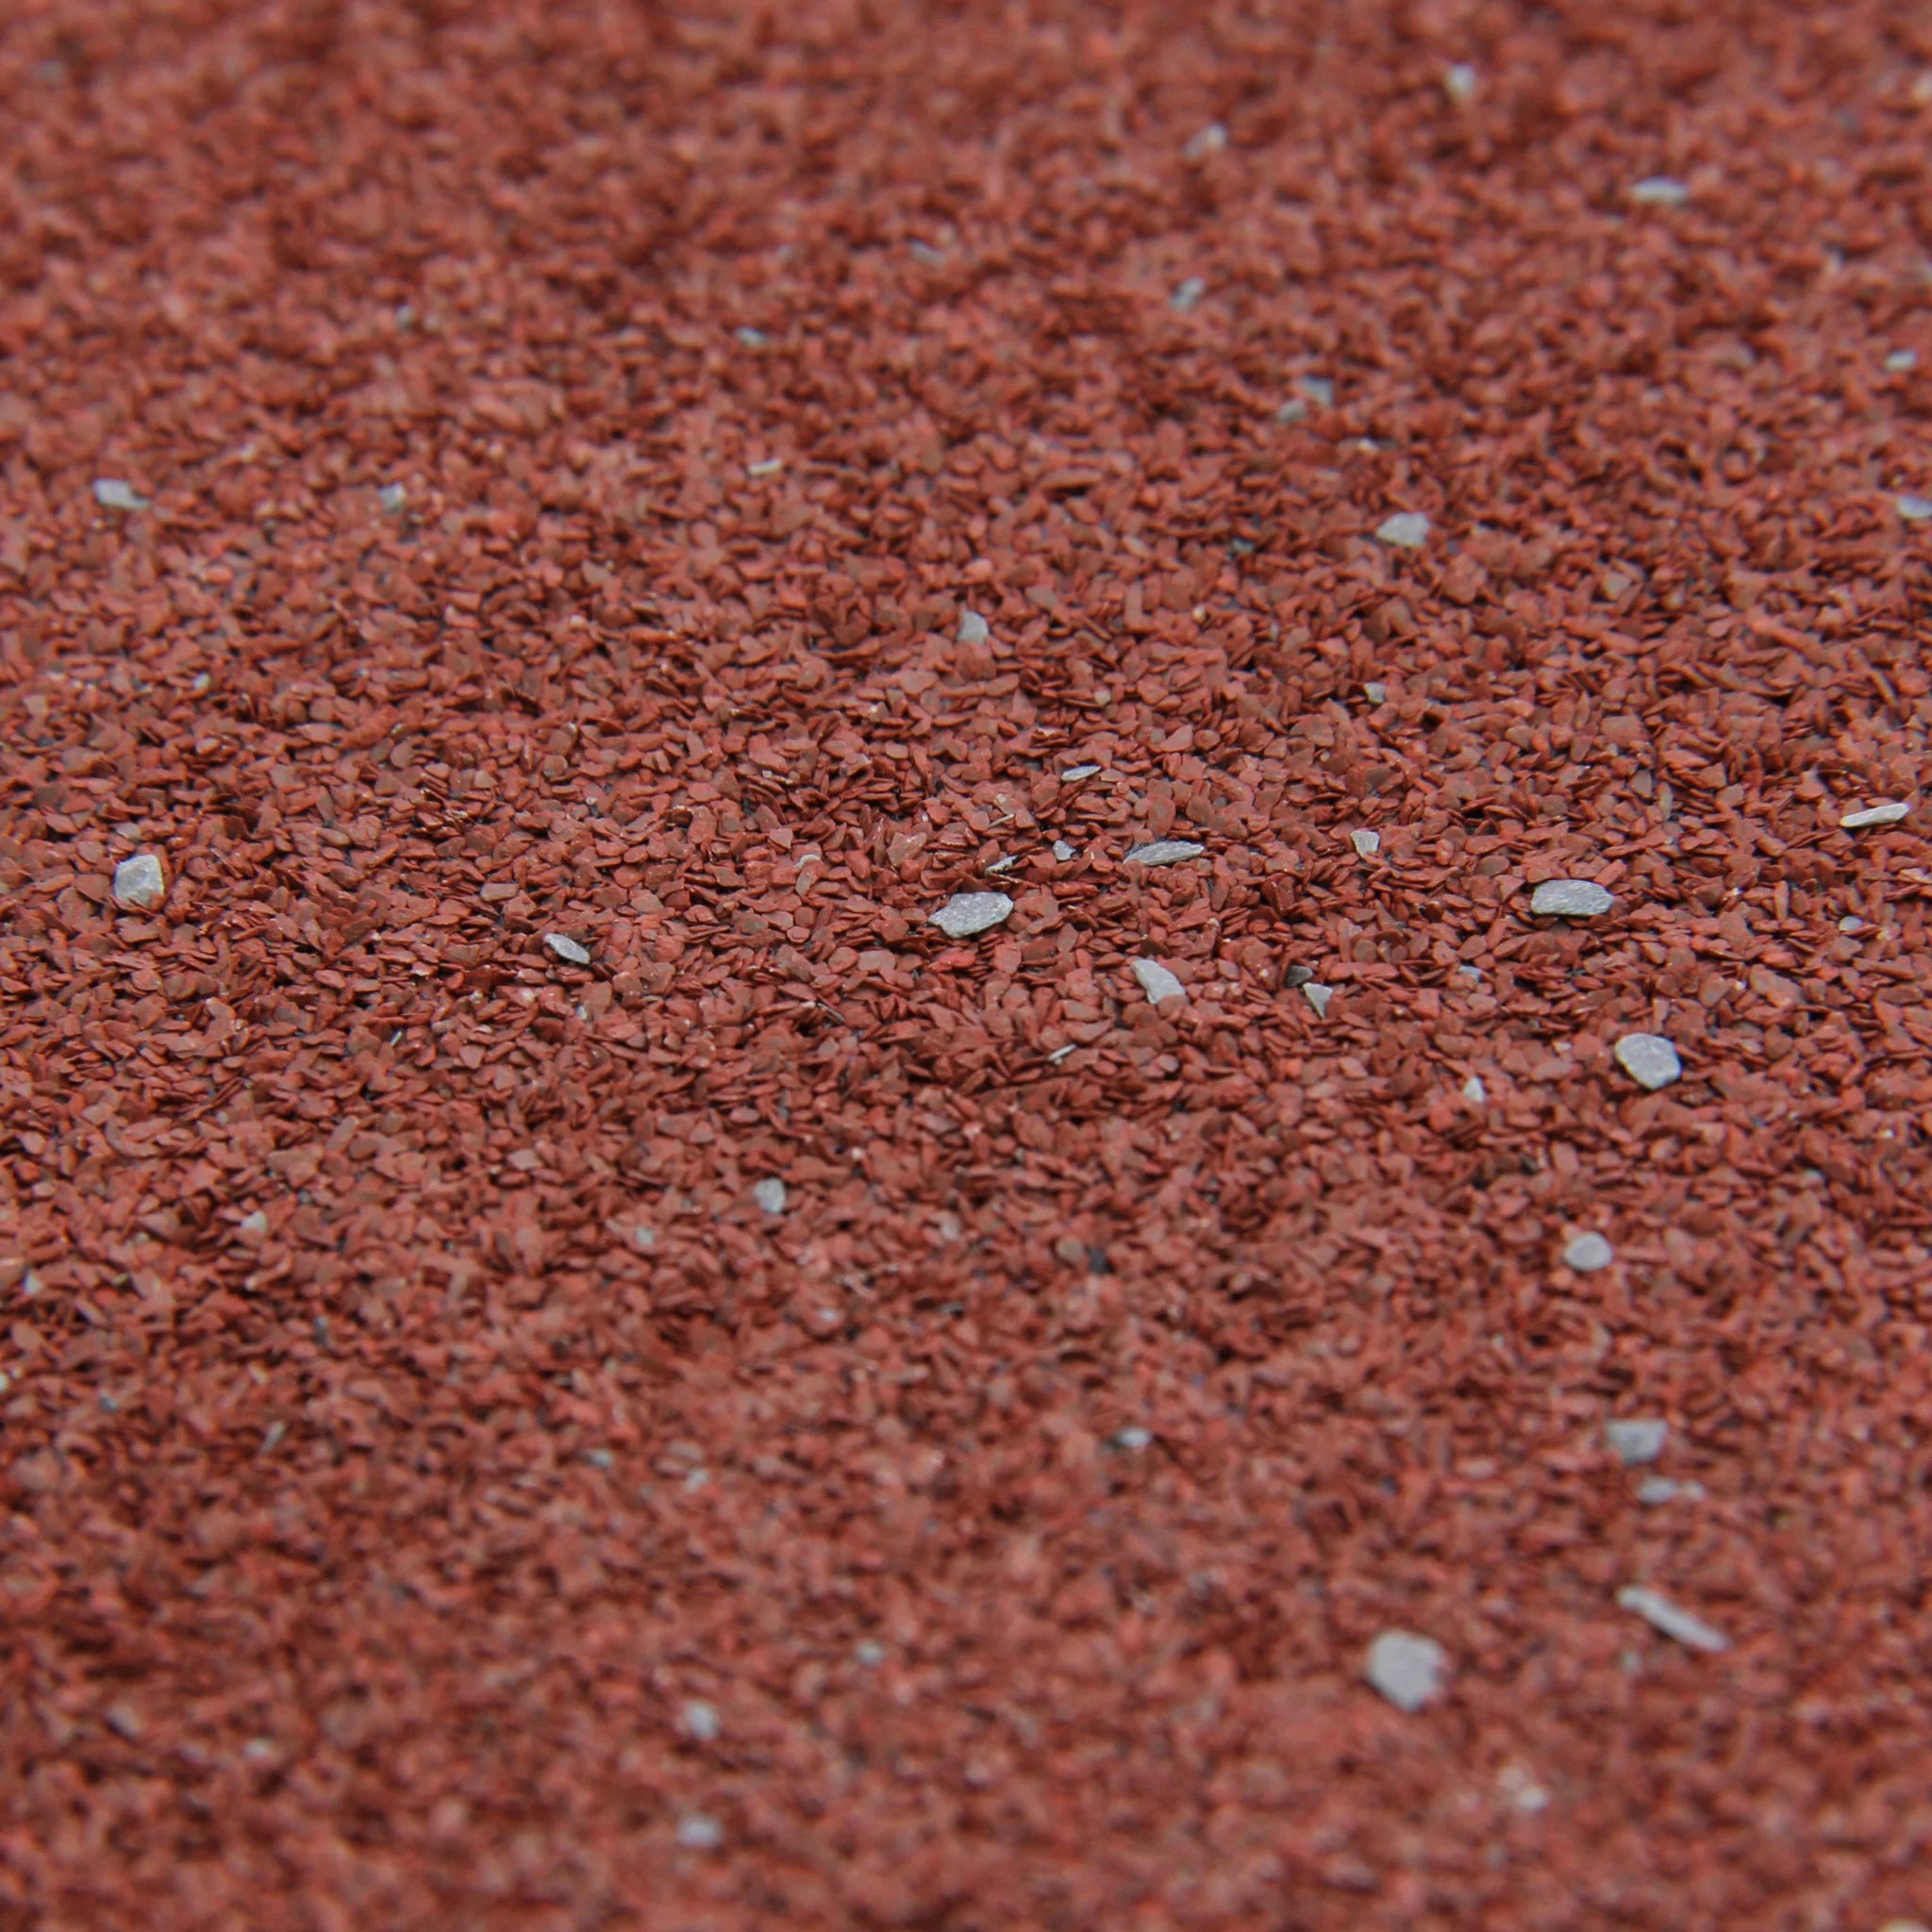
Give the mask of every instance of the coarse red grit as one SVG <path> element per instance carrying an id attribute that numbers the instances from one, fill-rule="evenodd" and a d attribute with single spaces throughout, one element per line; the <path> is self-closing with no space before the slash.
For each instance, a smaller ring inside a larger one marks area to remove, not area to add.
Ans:
<path id="1" fill-rule="evenodd" d="M 1846 832 L 1851 809 L 1917 796 L 1925 762 L 1932 17 L 1907 5 L 1429 0 L 1145 7 L 498 0 L 12 0 L 0 31 L 4 795 L 0 1925 L 24 1928 L 1847 1928 L 1932 1916 L 1926 818 Z M 1611 1057 L 1624 1033 L 1670 1038 L 1685 1077 L 1647 1095 Z M 961 891 L 1007 891 L 1008 922 L 957 944 L 926 922 Z M 1611 910 L 1567 925 L 1528 912 L 1538 882 L 1601 882 Z M 119 910 L 113 868 L 137 851 L 163 861 L 165 902 Z M 1701 1651 L 1641 1620 L 1649 1589 L 1727 1641 Z M 1656 1462 L 1620 1463 L 1608 1420 L 1667 1422 Z M 1163 837 L 1207 847 L 1172 868 L 1123 863 Z M 1154 1007 L 1134 960 L 1183 984 Z"/>

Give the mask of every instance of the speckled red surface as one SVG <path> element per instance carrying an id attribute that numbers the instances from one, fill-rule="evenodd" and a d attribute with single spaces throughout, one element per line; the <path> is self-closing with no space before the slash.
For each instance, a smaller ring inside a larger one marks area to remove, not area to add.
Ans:
<path id="1" fill-rule="evenodd" d="M 1932 26 L 1904 5 L 897 6 L 16 0 L 0 25 L 0 1924 L 9 1928 L 1755 1928 L 1857 1932 L 1932 1914 L 1926 1006 L 1927 173 Z M 1436 1695 L 1405 1711 L 1366 1681 L 1370 1642 L 1395 1630 L 1441 1647 Z M 958 891 L 1006 891 L 1009 918 L 957 944 L 928 921 Z M 1669 1038 L 1684 1077 L 1646 1094 L 1612 1052 L 1630 1032 Z M 1567 924 L 1530 913 L 1538 882 L 1601 882 L 1610 910 Z M 1703 1621 L 1726 1647 L 1678 1642 L 1619 1598 L 1639 1585 Z M 1657 1459 L 1625 1468 L 1606 1423 L 1667 1423 Z M 159 858 L 162 903 L 117 905 L 117 864 Z M 1126 860 L 1160 837 L 1206 848 L 1170 868 Z M 1183 984 L 1156 1008 L 1135 959 Z"/>

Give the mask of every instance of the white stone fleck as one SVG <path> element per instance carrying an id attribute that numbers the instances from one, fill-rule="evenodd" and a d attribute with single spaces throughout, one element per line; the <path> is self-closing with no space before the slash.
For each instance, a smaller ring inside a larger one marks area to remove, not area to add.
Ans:
<path id="1" fill-rule="evenodd" d="M 1066 768 L 1060 774 L 1062 783 L 1078 782 L 1100 773 L 1103 767 L 1096 763 L 1088 763 Z"/>
<path id="2" fill-rule="evenodd" d="M 1111 1440 L 1114 1447 L 1124 1452 L 1138 1452 L 1150 1446 L 1154 1439 L 1151 1431 L 1140 1425 L 1130 1425 L 1118 1430 Z"/>
<path id="3" fill-rule="evenodd" d="M 1842 816 L 1840 822 L 1841 827 L 1847 829 L 1858 829 L 1899 823 L 1909 815 L 1912 807 L 1906 801 L 1890 801 L 1869 808 L 1853 811 Z"/>
<path id="4" fill-rule="evenodd" d="M 391 483 L 380 487 L 377 493 L 380 506 L 384 511 L 392 514 L 402 511 L 407 503 L 407 491 L 401 483 Z"/>
<path id="5" fill-rule="evenodd" d="M 1906 492 L 1895 498 L 1895 509 L 1902 520 L 1914 523 L 1932 520 L 1932 498 Z"/>
<path id="6" fill-rule="evenodd" d="M 715 1850 L 723 1841 L 723 1828 L 715 1819 L 702 1813 L 691 1813 L 682 1818 L 676 1827 L 676 1842 L 683 1848 L 696 1850 Z"/>
<path id="7" fill-rule="evenodd" d="M 1300 989 L 1318 1018 L 1324 1018 L 1334 994 L 1334 988 L 1311 980 Z"/>
<path id="8" fill-rule="evenodd" d="M 1047 1056 L 1049 1063 L 1057 1065 L 1077 1049 L 1077 1043 L 1069 1043 L 1055 1049 Z"/>
<path id="9" fill-rule="evenodd" d="M 1565 1266 L 1579 1274 L 1599 1272 L 1609 1267 L 1614 1259 L 1614 1253 L 1610 1243 L 1602 1234 L 1592 1231 L 1580 1234 L 1571 1241 L 1564 1249 L 1562 1258 Z"/>
<path id="10" fill-rule="evenodd" d="M 1289 425 L 1304 420 L 1308 413 L 1308 404 L 1305 398 L 1291 398 L 1283 403 L 1274 411 L 1274 420 L 1278 425 Z"/>
<path id="11" fill-rule="evenodd" d="M 1606 1443 L 1624 1466 L 1637 1466 L 1656 1461 L 1661 1455 L 1668 1439 L 1669 1424 L 1661 1419 L 1618 1419 L 1607 1422 L 1605 1426 Z"/>
<path id="12" fill-rule="evenodd" d="M 1181 982 L 1170 969 L 1156 960 L 1141 958 L 1134 961 L 1131 969 L 1135 978 L 1145 992 L 1150 1002 L 1157 1005 L 1169 998 L 1185 998 L 1185 991 Z"/>
<path id="13" fill-rule="evenodd" d="M 875 1640 L 866 1639 L 855 1644 L 853 1655 L 856 1661 L 865 1668 L 875 1668 L 884 1663 L 888 1654 L 885 1645 Z"/>
<path id="14" fill-rule="evenodd" d="M 744 347 L 755 349 L 768 345 L 769 338 L 764 332 L 751 326 L 741 326 L 734 331 L 735 339 Z"/>
<path id="15" fill-rule="evenodd" d="M 238 1224 L 240 1231 L 254 1237 L 266 1236 L 271 1228 L 267 1214 L 258 1208 L 244 1216 Z"/>
<path id="16" fill-rule="evenodd" d="M 1380 846 L 1380 835 L 1373 829 L 1362 828 L 1352 831 L 1349 835 L 1350 841 L 1357 857 L 1366 858 L 1376 856 Z"/>
<path id="17" fill-rule="evenodd" d="M 1002 874 L 1011 869 L 1019 860 L 1016 855 L 1008 855 L 989 862 L 983 869 L 990 874 Z"/>
<path id="18" fill-rule="evenodd" d="M 968 608 L 961 615 L 956 635 L 958 642 L 971 646 L 983 644 L 990 641 L 991 634 L 989 622 L 979 613 Z"/>
<path id="19" fill-rule="evenodd" d="M 1441 78 L 1444 91 L 1451 100 L 1458 104 L 1465 104 L 1474 98 L 1478 87 L 1478 76 L 1475 69 L 1468 63 L 1456 63 L 1447 69 Z"/>
<path id="20" fill-rule="evenodd" d="M 546 935 L 544 942 L 549 951 L 559 959 L 577 966 L 589 966 L 591 962 L 591 954 L 580 943 L 567 935 L 555 933 Z"/>
<path id="21" fill-rule="evenodd" d="M 1063 840 L 1056 840 L 1051 849 L 1054 859 L 1062 863 L 1069 862 L 1077 856 L 1075 848 Z"/>
<path id="22" fill-rule="evenodd" d="M 1487 1098 L 1487 1091 L 1481 1076 L 1472 1074 L 1463 1084 L 1461 1091 L 1463 1097 L 1473 1105 L 1479 1106 L 1486 1104 Z"/>
<path id="23" fill-rule="evenodd" d="M 1641 205 L 1673 207 L 1681 205 L 1690 199 L 1690 190 L 1686 184 L 1673 177 L 1658 175 L 1642 178 L 1633 185 L 1630 191 L 1631 199 Z"/>
<path id="24" fill-rule="evenodd" d="M 1838 922 L 1838 929 L 1842 933 L 1848 935 L 1856 934 L 1866 929 L 1866 922 L 1857 915 L 1847 914 Z"/>
<path id="25" fill-rule="evenodd" d="M 945 251 L 923 241 L 916 240 L 909 243 L 909 250 L 915 260 L 927 267 L 940 267 L 949 259 Z"/>
<path id="26" fill-rule="evenodd" d="M 783 1178 L 769 1176 L 758 1180 L 752 1191 L 757 1204 L 767 1215 L 780 1216 L 787 1210 L 788 1191 Z"/>
<path id="27" fill-rule="evenodd" d="M 1364 684 L 1363 691 L 1367 701 L 1373 706 L 1380 706 L 1387 702 L 1388 692 L 1386 684 L 1372 681 Z"/>
<path id="28" fill-rule="evenodd" d="M 1197 306 L 1207 291 L 1207 283 L 1203 277 L 1190 276 L 1180 283 L 1169 298 L 1171 308 L 1180 313 L 1188 312 Z"/>
<path id="29" fill-rule="evenodd" d="M 1620 1606 L 1639 1616 L 1661 1633 L 1690 1648 L 1708 1653 L 1719 1653 L 1728 1648 L 1728 1639 L 1707 1624 L 1650 1589 L 1632 1585 L 1619 1591 L 1617 1600 Z"/>
<path id="30" fill-rule="evenodd" d="M 1401 1710 L 1411 1713 L 1421 1710 L 1441 1693 L 1447 1662 L 1442 1647 L 1428 1638 L 1393 1629 L 1377 1635 L 1369 1648 L 1366 1674 L 1369 1683 Z"/>
<path id="31" fill-rule="evenodd" d="M 1647 1090 L 1657 1091 L 1678 1080 L 1682 1074 L 1681 1060 L 1673 1043 L 1662 1036 L 1646 1033 L 1632 1033 L 1622 1037 L 1615 1042 L 1614 1053 L 1619 1063 L 1631 1077 Z"/>
<path id="32" fill-rule="evenodd" d="M 1315 407 L 1325 409 L 1333 407 L 1335 400 L 1335 386 L 1331 379 L 1320 376 L 1305 375 L 1297 380 L 1296 387 Z"/>
<path id="33" fill-rule="evenodd" d="M 763 479 L 781 474 L 785 466 L 782 458 L 768 458 L 746 465 L 746 476 L 752 479 Z"/>
<path id="34" fill-rule="evenodd" d="M 150 501 L 137 492 L 131 485 L 121 479 L 96 479 L 92 485 L 92 492 L 97 503 L 101 508 L 133 513 L 147 508 Z"/>
<path id="35" fill-rule="evenodd" d="M 685 1734 L 697 1742 L 713 1742 L 721 1733 L 721 1723 L 716 1707 L 707 1701 L 694 1699 L 684 1703 L 679 1714 L 679 1725 Z"/>
<path id="36" fill-rule="evenodd" d="M 113 896 L 120 905 L 141 910 L 151 909 L 161 902 L 166 893 L 166 884 L 161 863 L 158 856 L 151 853 L 139 853 L 117 864 L 112 882 Z"/>
<path id="37" fill-rule="evenodd" d="M 1182 151 L 1188 159 L 1200 159 L 1208 155 L 1224 150 L 1228 141 L 1227 132 L 1224 125 L 1217 122 L 1204 127 L 1189 140 Z"/>
<path id="38" fill-rule="evenodd" d="M 1546 880 L 1537 886 L 1532 897 L 1531 909 L 1535 915 L 1577 918 L 1591 918 L 1608 911 L 1614 903 L 1613 894 L 1595 881 L 1577 879 Z"/>
<path id="39" fill-rule="evenodd" d="M 1205 856 L 1206 846 L 1189 841 L 1160 840 L 1133 848 L 1125 854 L 1124 862 L 1152 867 L 1165 866 L 1191 860 Z"/>
<path id="40" fill-rule="evenodd" d="M 1392 514 L 1377 526 L 1374 534 L 1379 541 L 1391 546 L 1410 549 L 1420 548 L 1425 543 L 1431 527 L 1429 518 L 1422 512 L 1406 511 Z"/>
<path id="41" fill-rule="evenodd" d="M 970 892 L 956 895 L 931 916 L 931 921 L 948 937 L 956 940 L 974 936 L 1000 924 L 1011 915 L 1015 904 L 1008 895 L 998 892 Z"/>
<path id="42" fill-rule="evenodd" d="M 1636 1492 L 1638 1501 L 1647 1506 L 1657 1506 L 1681 1498 L 1687 1501 L 1700 1501 L 1707 1495 L 1704 1487 L 1695 1481 L 1684 1482 L 1662 1476 L 1649 1476 L 1641 1482 Z"/>
<path id="43" fill-rule="evenodd" d="M 1889 373 L 1899 374 L 1909 372 L 1917 366 L 1918 359 L 1917 353 L 1909 348 L 1902 348 L 1889 353 L 1884 359 L 1884 367 Z"/>

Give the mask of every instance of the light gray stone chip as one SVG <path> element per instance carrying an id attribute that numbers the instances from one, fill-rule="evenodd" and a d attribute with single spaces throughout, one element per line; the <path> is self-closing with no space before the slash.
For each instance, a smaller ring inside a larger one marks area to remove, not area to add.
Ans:
<path id="1" fill-rule="evenodd" d="M 1530 910 L 1540 916 L 1558 916 L 1572 918 L 1591 918 L 1608 911 L 1614 903 L 1613 895 L 1597 882 L 1576 879 L 1547 880 L 1536 886 Z"/>
<path id="2" fill-rule="evenodd" d="M 1205 856 L 1206 847 L 1189 841 L 1163 840 L 1154 841 L 1132 849 L 1126 853 L 1124 862 L 1153 867 L 1166 866 L 1191 860 Z"/>
<path id="3" fill-rule="evenodd" d="M 947 937 L 958 940 L 978 935 L 1005 922 L 1014 910 L 1014 900 L 1001 892 L 969 892 L 956 895 L 931 916 L 931 920 Z"/>
<path id="4" fill-rule="evenodd" d="M 159 858 L 152 853 L 139 853 L 120 862 L 115 871 L 112 883 L 113 897 L 122 906 L 141 910 L 150 909 L 161 903 L 166 894 L 166 882 Z"/>
<path id="5" fill-rule="evenodd" d="M 1614 1053 L 1619 1063 L 1633 1079 L 1649 1091 L 1657 1091 L 1677 1081 L 1682 1074 L 1681 1060 L 1673 1043 L 1662 1036 L 1645 1033 L 1632 1033 L 1622 1037 L 1615 1042 Z"/>
<path id="6" fill-rule="evenodd" d="M 1180 980 L 1168 967 L 1153 959 L 1143 958 L 1133 961 L 1132 968 L 1133 975 L 1145 992 L 1150 1002 L 1157 1005 L 1171 997 L 1185 998 L 1185 991 Z"/>
<path id="7" fill-rule="evenodd" d="M 1441 1694 L 1447 1665 L 1446 1654 L 1433 1640 L 1406 1631 L 1392 1630 L 1380 1633 L 1369 1647 L 1366 1673 L 1370 1685 L 1404 1712 L 1418 1712 Z"/>
<path id="8" fill-rule="evenodd" d="M 1651 1624 L 1656 1629 L 1690 1648 L 1708 1653 L 1719 1653 L 1728 1648 L 1728 1641 L 1723 1634 L 1657 1592 L 1641 1586 L 1627 1586 L 1618 1591 L 1618 1603 Z"/>

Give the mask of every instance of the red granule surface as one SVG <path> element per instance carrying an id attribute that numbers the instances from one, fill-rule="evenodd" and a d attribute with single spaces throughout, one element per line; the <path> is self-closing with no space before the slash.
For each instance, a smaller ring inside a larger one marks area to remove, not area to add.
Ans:
<path id="1" fill-rule="evenodd" d="M 0 224 L 0 1925 L 25 1928 L 1867 1928 L 1932 1912 L 1926 819 L 1840 827 L 1924 779 L 1928 516 L 1927 20 L 1905 6 L 1387 4 L 661 7 L 630 0 L 14 0 L 0 29 L 6 149 Z M 1384 1631 L 1441 1646 L 1440 1694 L 1406 1712 L 1364 1680 Z M 1011 919 L 958 944 L 927 923 L 954 892 L 1004 890 Z M 1610 1051 L 1630 1031 L 1673 1040 L 1685 1077 L 1645 1094 Z M 1713 1625 L 1724 1650 L 1677 1643 L 1618 1601 L 1636 1584 Z M 1593 921 L 1534 918 L 1534 885 L 1568 876 L 1611 890 Z M 138 852 L 165 868 L 159 907 L 117 908 L 113 869 Z M 1658 1460 L 1624 1468 L 1605 1423 L 1667 1422 Z M 1123 863 L 1163 836 L 1207 848 L 1170 869 Z M 1144 958 L 1185 984 L 1156 1010 L 1130 971 Z M 1431 520 L 1419 548 L 1374 537 L 1400 511 Z"/>

